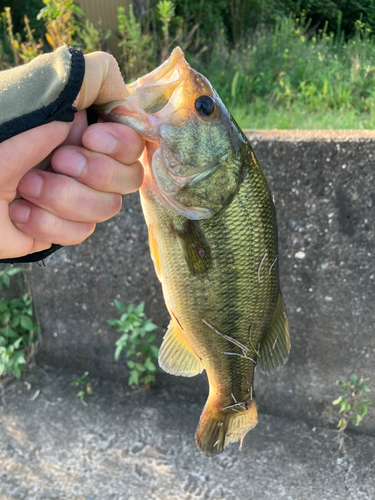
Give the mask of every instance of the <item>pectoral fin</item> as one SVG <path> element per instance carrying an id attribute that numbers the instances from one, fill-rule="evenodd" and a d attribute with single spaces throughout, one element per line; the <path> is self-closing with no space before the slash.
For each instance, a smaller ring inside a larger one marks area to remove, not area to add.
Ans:
<path id="1" fill-rule="evenodd" d="M 203 367 L 200 361 L 192 351 L 185 340 L 179 327 L 174 320 L 171 320 L 161 346 L 159 353 L 159 365 L 165 372 L 179 376 L 192 377 L 202 372 L 203 371 Z"/>
<path id="2" fill-rule="evenodd" d="M 197 222 L 191 220 L 187 220 L 182 229 L 173 228 L 183 255 L 190 271 L 193 275 L 205 273 L 211 267 L 211 250 L 202 230 Z"/>
<path id="3" fill-rule="evenodd" d="M 279 368 L 284 365 L 288 358 L 290 347 L 290 338 L 288 318 L 287 317 L 285 307 L 281 293 L 280 292 L 274 313 L 270 331 L 261 344 L 260 352 L 260 356 L 258 359 L 258 365 L 263 373 L 267 374 L 271 374 Z"/>

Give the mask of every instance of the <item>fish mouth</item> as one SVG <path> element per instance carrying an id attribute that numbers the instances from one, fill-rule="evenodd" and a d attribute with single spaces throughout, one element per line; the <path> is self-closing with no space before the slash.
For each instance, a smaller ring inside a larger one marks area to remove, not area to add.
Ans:
<path id="1" fill-rule="evenodd" d="M 99 115 L 106 119 L 124 124 L 134 129 L 144 140 L 159 143 L 159 148 L 153 154 L 152 161 L 148 161 L 146 168 L 144 184 L 148 184 L 165 207 L 175 213 L 193 220 L 208 219 L 212 214 L 212 210 L 207 207 L 187 207 L 180 204 L 175 197 L 178 192 L 185 187 L 196 184 L 214 173 L 219 166 L 217 162 L 207 165 L 202 165 L 196 168 L 182 164 L 177 155 L 164 142 L 162 125 L 177 127 L 187 122 L 191 116 L 197 113 L 194 104 L 197 96 L 204 94 L 213 95 L 214 91 L 207 79 L 191 68 L 185 59 L 184 54 L 180 47 L 176 47 L 168 59 L 156 69 L 132 83 L 125 86 L 129 95 L 120 101 L 114 101 L 95 108 Z M 193 175 L 185 176 L 183 172 L 195 170 Z"/>
<path id="2" fill-rule="evenodd" d="M 154 141 L 158 139 L 158 130 L 161 125 L 174 114 L 177 108 L 181 108 L 183 89 L 184 84 L 189 77 L 189 73 L 193 70 L 185 60 L 183 52 L 180 47 L 176 47 L 169 58 L 156 69 L 126 86 L 128 96 L 123 99 L 94 107 L 95 111 L 104 118 L 110 115 L 110 119 L 127 125 L 136 130 L 143 139 Z"/>

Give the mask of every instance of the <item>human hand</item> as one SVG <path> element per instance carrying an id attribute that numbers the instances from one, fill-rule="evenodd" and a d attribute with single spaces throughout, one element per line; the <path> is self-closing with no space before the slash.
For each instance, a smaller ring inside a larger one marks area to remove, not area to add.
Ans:
<path id="1" fill-rule="evenodd" d="M 98 123 L 88 127 L 85 109 L 94 103 L 99 104 L 125 97 L 127 93 L 116 62 L 111 55 L 103 53 L 96 53 L 85 56 L 86 62 L 85 77 L 76 104 L 78 111 L 72 123 L 54 122 L 38 127 L 18 135 L 0 144 L 0 258 L 14 258 L 47 249 L 53 244 L 70 245 L 80 243 L 94 231 L 96 223 L 104 221 L 118 213 L 121 207 L 121 195 L 135 191 L 142 185 L 143 169 L 138 160 L 144 149 L 144 142 L 132 129 L 116 123 Z M 30 170 L 39 164 L 48 170 Z"/>

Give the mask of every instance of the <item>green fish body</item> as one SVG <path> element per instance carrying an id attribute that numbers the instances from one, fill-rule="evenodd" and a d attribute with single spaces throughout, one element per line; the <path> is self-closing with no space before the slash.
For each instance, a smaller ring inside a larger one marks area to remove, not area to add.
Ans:
<path id="1" fill-rule="evenodd" d="M 222 452 L 227 444 L 240 440 L 257 424 L 257 412 L 253 383 L 256 365 L 265 373 L 271 373 L 286 362 L 290 348 L 289 327 L 279 282 L 276 214 L 271 194 L 265 177 L 251 146 L 206 79 L 187 64 L 180 49 L 175 49 L 169 60 L 150 74 L 129 86 L 130 96 L 123 101 L 111 104 L 106 113 L 106 117 L 133 127 L 145 138 L 154 142 L 157 150 L 150 154 L 141 196 L 143 210 L 148 227 L 151 254 L 171 319 L 159 353 L 159 364 L 167 373 L 190 377 L 206 370 L 210 388 L 207 402 L 201 416 L 196 435 L 197 447 L 208 456 Z"/>

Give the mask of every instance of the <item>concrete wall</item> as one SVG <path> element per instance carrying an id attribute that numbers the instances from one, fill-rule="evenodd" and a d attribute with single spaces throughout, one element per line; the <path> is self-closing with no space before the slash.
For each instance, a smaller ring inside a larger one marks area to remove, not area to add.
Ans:
<path id="1" fill-rule="evenodd" d="M 331 401 L 339 395 L 336 379 L 348 379 L 351 373 L 370 378 L 367 384 L 375 390 L 375 337 L 374 333 L 375 251 L 375 196 L 374 189 L 375 133 L 250 132 L 249 136 L 266 174 L 275 197 L 278 217 L 281 283 L 289 315 L 292 339 L 292 351 L 287 365 L 274 376 L 266 377 L 256 373 L 256 392 L 261 411 L 317 422 L 338 422 Z M 123 365 L 113 362 L 114 343 L 119 334 L 106 324 L 106 319 L 116 316 L 113 299 L 133 304 L 145 299 L 147 314 L 161 327 L 160 338 L 169 320 L 149 255 L 146 229 L 137 195 L 124 197 L 123 209 L 116 218 L 98 227 L 94 235 L 81 246 L 61 250 L 47 261 L 46 267 L 33 266 L 36 293 L 43 330 L 44 345 L 38 356 L 38 362 L 61 366 L 70 365 L 88 371 L 125 376 Z M 181 388 L 206 394 L 205 374 L 191 380 L 162 374 L 159 382 L 177 393 Z M 375 434 L 375 414 L 373 410 L 362 428 Z"/>

